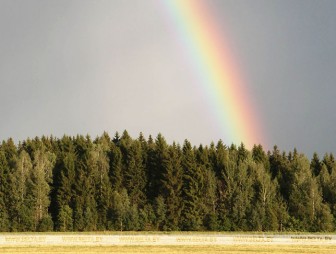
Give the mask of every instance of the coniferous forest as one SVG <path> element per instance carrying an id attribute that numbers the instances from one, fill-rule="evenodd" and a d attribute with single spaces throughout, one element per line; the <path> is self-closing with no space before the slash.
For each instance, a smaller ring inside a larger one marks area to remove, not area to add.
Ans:
<path id="1" fill-rule="evenodd" d="M 144 230 L 153 231 L 157 230 L 172 231 L 184 230 L 241 231 L 334 231 L 336 224 L 336 163 L 332 154 L 325 154 L 321 159 L 316 153 L 311 160 L 297 151 L 282 152 L 275 146 L 272 151 L 266 152 L 259 144 L 248 150 L 243 146 L 226 145 L 221 141 L 208 145 L 195 147 L 186 139 L 183 144 L 168 144 L 160 133 L 156 138 L 145 138 L 142 134 L 134 140 L 125 130 L 121 136 L 117 133 L 112 138 L 106 133 L 94 140 L 87 136 L 65 136 L 61 138 L 45 137 L 25 140 L 16 145 L 11 138 L 0 145 L 0 231 L 65 231 Z"/>

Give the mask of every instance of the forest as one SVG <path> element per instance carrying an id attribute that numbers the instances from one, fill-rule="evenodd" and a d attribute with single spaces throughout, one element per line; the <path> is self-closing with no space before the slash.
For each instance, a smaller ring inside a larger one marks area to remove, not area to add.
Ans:
<path id="1" fill-rule="evenodd" d="M 336 226 L 336 164 L 333 154 L 327 153 L 321 158 L 315 153 L 311 159 L 296 150 L 285 152 L 274 146 L 273 150 L 265 152 L 261 145 L 256 145 L 250 150 L 246 149 L 244 144 L 228 146 L 221 141 L 207 145 L 194 146 L 186 139 L 183 144 L 174 143 L 168 144 L 163 135 L 159 134 L 154 139 L 151 135 L 146 139 L 141 132 L 138 138 L 132 138 L 125 130 L 120 136 L 118 132 L 111 138 L 106 132 L 94 139 L 87 135 L 67 136 L 60 138 L 42 136 L 15 143 L 11 138 L 1 143 L 0 148 L 0 232 L 69 231 L 230 231 L 270 231 L 287 232 L 291 231 L 327 232 L 334 231 Z"/>

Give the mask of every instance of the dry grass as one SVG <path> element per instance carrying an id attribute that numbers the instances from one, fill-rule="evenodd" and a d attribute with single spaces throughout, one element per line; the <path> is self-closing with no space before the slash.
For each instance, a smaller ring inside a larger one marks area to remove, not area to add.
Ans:
<path id="1" fill-rule="evenodd" d="M 336 246 L 289 246 L 287 245 L 283 246 L 277 245 L 279 246 L 119 246 L 97 247 L 0 247 L 0 254 L 16 254 L 29 253 L 33 254 L 38 253 L 46 253 L 59 254 L 63 253 L 70 254 L 74 254 L 81 253 L 79 254 L 97 253 L 101 254 L 119 253 L 124 254 L 143 253 L 155 254 L 153 253 L 168 254 L 204 254 L 230 253 L 239 254 L 258 254 L 262 253 L 283 254 L 299 253 L 308 254 L 327 254 L 336 253 Z"/>

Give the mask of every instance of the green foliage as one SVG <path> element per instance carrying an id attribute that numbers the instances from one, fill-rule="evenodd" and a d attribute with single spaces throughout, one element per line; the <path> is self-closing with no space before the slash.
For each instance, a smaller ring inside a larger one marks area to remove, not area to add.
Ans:
<path id="1" fill-rule="evenodd" d="M 37 227 L 36 231 L 41 232 L 48 232 L 53 231 L 53 227 L 54 227 L 53 221 L 50 215 L 48 214 L 46 215 L 44 215 L 37 226 Z"/>
<path id="2" fill-rule="evenodd" d="M 123 156 L 123 169 L 122 167 L 123 175 L 123 185 L 126 189 L 128 193 L 130 200 L 131 204 L 136 204 L 142 207 L 145 205 L 146 197 L 145 193 L 146 181 L 146 174 L 143 163 L 142 150 L 140 141 L 136 140 L 133 141 L 128 135 L 129 134 L 125 131 L 120 141 L 120 145 Z"/>
<path id="3" fill-rule="evenodd" d="M 1 232 L 8 231 L 9 231 L 9 218 L 7 209 L 5 201 L 5 197 L 7 193 L 8 184 L 7 182 L 7 178 L 9 171 L 9 169 L 6 157 L 4 151 L 3 151 L 0 146 L 0 230 Z"/>
<path id="4" fill-rule="evenodd" d="M 138 139 L 132 139 L 125 130 L 121 136 L 117 133 L 112 140 L 106 132 L 92 141 L 90 136 L 63 137 L 59 139 L 47 137 L 28 139 L 16 146 L 11 138 L 0 144 L 0 231 L 54 231 L 153 230 L 195 230 L 308 231 L 333 231 L 336 226 L 336 164 L 333 154 L 325 154 L 321 160 L 316 153 L 310 161 L 295 149 L 286 153 L 281 151 L 275 146 L 273 150 L 266 153 L 260 145 L 255 145 L 250 152 L 243 144 L 227 146 L 220 140 L 216 145 L 193 147 L 187 139 L 182 148 L 176 143 L 169 145 L 161 133 L 154 140 L 150 135 L 147 141 L 141 132 Z"/>
<path id="5" fill-rule="evenodd" d="M 33 212 L 32 214 L 34 222 L 34 229 L 39 231 L 42 230 L 52 229 L 53 228 L 48 212 L 48 208 L 50 204 L 50 185 L 52 178 L 52 170 L 54 166 L 56 158 L 55 155 L 50 152 L 46 152 L 42 150 L 37 150 L 34 154 L 33 168 L 27 181 L 28 186 L 27 193 L 27 199 L 29 203 L 29 208 L 31 208 Z"/>
<path id="6" fill-rule="evenodd" d="M 4 201 L 3 197 L 0 197 L 0 232 L 4 232 L 9 231 L 9 220 L 6 207 Z"/>
<path id="7" fill-rule="evenodd" d="M 155 221 L 156 229 L 159 230 L 165 230 L 166 228 L 166 216 L 167 210 L 164 198 L 161 196 L 160 196 L 155 199 L 155 216 L 156 220 Z"/>
<path id="8" fill-rule="evenodd" d="M 111 214 L 110 218 L 114 226 L 113 229 L 123 231 L 125 226 L 128 212 L 130 208 L 130 202 L 128 194 L 126 189 L 122 189 L 120 193 L 119 193 L 115 191 L 112 196 L 112 207 Z"/>
<path id="9" fill-rule="evenodd" d="M 72 209 L 67 205 L 63 205 L 65 206 L 62 206 L 59 212 L 57 222 L 58 220 L 58 230 L 63 232 L 72 231 L 73 229 Z"/>
<path id="10" fill-rule="evenodd" d="M 200 230 L 202 222 L 201 213 L 201 198 L 203 191 L 203 183 L 202 174 L 200 168 L 197 166 L 194 152 L 189 141 L 185 140 L 183 148 L 182 161 L 183 174 L 182 179 L 183 183 L 182 192 L 182 207 L 180 224 L 182 230 Z"/>

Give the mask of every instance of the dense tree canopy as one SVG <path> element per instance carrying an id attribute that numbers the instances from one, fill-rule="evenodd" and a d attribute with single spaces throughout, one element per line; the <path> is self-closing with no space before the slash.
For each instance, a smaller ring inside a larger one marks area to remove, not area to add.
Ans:
<path id="1" fill-rule="evenodd" d="M 60 138 L 46 137 L 25 140 L 16 145 L 11 138 L 0 144 L 0 231 L 92 231 L 115 230 L 188 230 L 251 231 L 333 231 L 336 226 L 336 163 L 332 154 L 326 154 L 321 160 L 316 153 L 311 160 L 296 151 L 282 152 L 275 146 L 272 151 L 264 152 L 262 145 L 255 145 L 250 152 L 243 144 L 227 146 L 221 141 L 205 146 L 195 147 L 187 140 L 181 145 L 175 143 L 169 145 L 161 133 L 154 139 L 150 136 L 147 140 L 141 133 L 136 140 L 125 131 L 120 136 L 117 132 L 112 139 L 107 133 L 93 140 L 88 136 L 65 137 Z"/>

